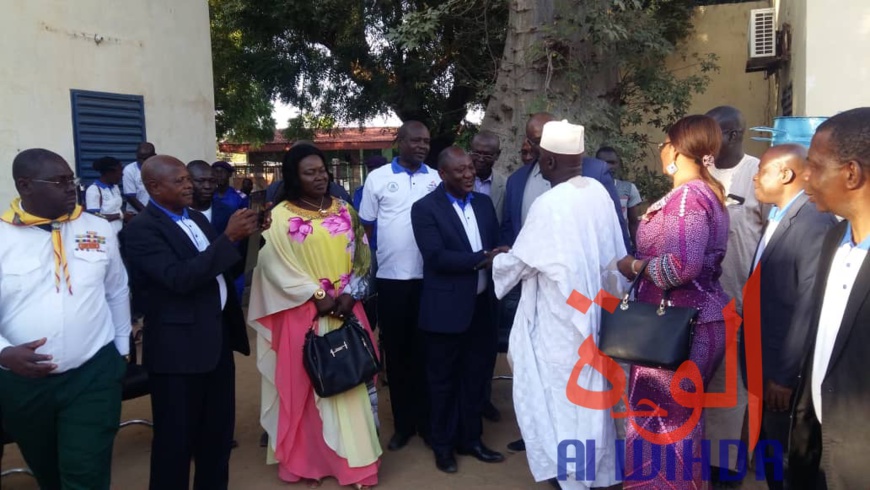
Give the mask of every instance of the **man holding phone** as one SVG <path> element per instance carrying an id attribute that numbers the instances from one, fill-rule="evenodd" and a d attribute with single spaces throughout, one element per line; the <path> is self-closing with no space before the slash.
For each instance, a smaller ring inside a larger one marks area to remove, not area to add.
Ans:
<path id="1" fill-rule="evenodd" d="M 246 209 L 235 211 L 222 234 L 218 234 L 201 213 L 189 209 L 193 202 L 193 182 L 184 164 L 171 156 L 157 155 L 147 160 L 142 168 L 142 177 L 152 199 L 141 215 L 128 225 L 126 247 L 134 289 L 144 292 L 146 329 L 143 345 L 143 359 L 149 378 L 154 426 L 150 480 L 150 489 L 188 488 L 191 458 L 196 466 L 194 488 L 227 489 L 229 462 L 235 418 L 235 371 L 233 351 L 246 355 L 250 354 L 246 325 L 238 299 L 228 292 L 228 285 L 244 263 L 236 245 L 259 230 L 256 214 Z"/>

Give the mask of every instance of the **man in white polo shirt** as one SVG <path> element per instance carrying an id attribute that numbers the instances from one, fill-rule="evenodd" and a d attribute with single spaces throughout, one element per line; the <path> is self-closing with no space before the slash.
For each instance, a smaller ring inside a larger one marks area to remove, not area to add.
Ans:
<path id="1" fill-rule="evenodd" d="M 75 203 L 78 180 L 61 156 L 41 148 L 21 151 L 13 161 L 12 176 L 20 196 L 0 218 L 0 369 L 0 398 L 4 430 L 15 439 L 42 489 L 109 489 L 113 441 L 119 425 L 121 405 L 121 381 L 125 373 L 131 326 L 126 273 L 119 252 L 116 234 L 107 220 L 85 212 Z"/>
<path id="2" fill-rule="evenodd" d="M 870 261 L 866 258 L 870 243 L 870 107 L 843 112 L 829 119 L 819 126 L 812 140 L 804 176 L 807 180 L 806 193 L 821 212 L 830 212 L 846 219 L 826 234 L 820 253 L 814 293 L 816 303 L 808 337 L 812 343 L 805 361 L 795 399 L 789 447 L 789 488 L 870 489 L 870 474 L 867 470 L 866 458 L 870 448 L 870 425 L 866 422 L 870 411 L 870 377 L 867 372 L 870 355 Z"/>
<path id="3" fill-rule="evenodd" d="M 138 145 L 136 153 L 136 160 L 125 167 L 123 171 L 122 186 L 127 207 L 127 212 L 133 214 L 137 214 L 143 210 L 148 203 L 150 198 L 141 176 L 141 168 L 145 161 L 156 154 L 155 148 L 153 144 L 148 142 L 143 142 Z"/>
<path id="4" fill-rule="evenodd" d="M 365 183 L 359 214 L 370 237 L 373 222 L 377 221 L 378 235 L 377 259 L 378 263 L 377 279 L 379 314 L 379 325 L 382 331 L 395 433 L 389 442 L 388 449 L 395 450 L 404 447 L 413 435 L 419 433 L 425 440 L 429 437 L 428 404 L 418 322 L 423 272 L 423 261 L 412 231 L 411 205 L 437 187 L 442 182 L 437 172 L 423 163 L 430 149 L 430 135 L 426 126 L 417 121 L 406 121 L 397 133 L 399 156 L 389 165 L 382 166 L 370 173 Z"/>

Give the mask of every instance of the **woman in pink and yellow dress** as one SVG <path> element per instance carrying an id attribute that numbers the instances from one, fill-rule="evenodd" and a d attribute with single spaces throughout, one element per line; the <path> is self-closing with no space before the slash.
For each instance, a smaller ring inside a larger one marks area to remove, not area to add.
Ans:
<path id="1" fill-rule="evenodd" d="M 311 145 L 297 145 L 284 158 L 285 194 L 271 212 L 272 226 L 264 235 L 266 243 L 261 250 L 253 276 L 248 320 L 258 333 L 258 368 L 262 375 L 261 422 L 269 436 L 269 461 L 278 463 L 280 479 L 289 482 L 307 481 L 310 487 L 318 487 L 323 477 L 335 477 L 341 485 L 352 485 L 359 489 L 376 485 L 381 449 L 366 383 L 329 398 L 318 398 L 303 366 L 302 349 L 306 332 L 314 323 L 317 333 L 322 335 L 341 326 L 344 318 L 353 313 L 371 337 L 371 333 L 362 305 L 354 296 L 363 293 L 370 262 L 370 253 L 365 236 L 355 211 L 348 203 L 328 196 L 328 177 L 323 153 Z"/>

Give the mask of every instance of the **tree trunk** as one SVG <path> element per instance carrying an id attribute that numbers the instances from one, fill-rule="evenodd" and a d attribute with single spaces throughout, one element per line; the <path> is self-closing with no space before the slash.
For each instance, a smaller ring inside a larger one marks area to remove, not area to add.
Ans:
<path id="1" fill-rule="evenodd" d="M 583 12 L 600 7 L 594 3 L 607 0 L 511 0 L 508 31 L 496 82 L 487 105 L 481 129 L 494 132 L 500 137 L 502 153 L 495 166 L 508 174 L 520 165 L 519 151 L 525 136 L 525 126 L 529 116 L 537 112 L 552 112 L 559 119 L 567 119 L 573 123 L 587 124 L 583 109 L 596 104 L 598 110 L 607 105 L 604 95 L 618 83 L 616 67 L 601 62 L 602 55 L 585 38 L 585 29 L 577 20 L 584 19 Z M 597 144 L 601 139 L 594 128 L 587 127 L 587 149 L 594 153 L 590 143 Z M 590 76 L 576 77 L 577 66 L 595 66 L 598 72 Z"/>
<path id="2" fill-rule="evenodd" d="M 541 96 L 546 74 L 532 68 L 532 49 L 542 38 L 539 27 L 551 22 L 553 17 L 553 0 L 511 0 L 508 29 L 504 50 L 498 72 L 497 79 L 487 105 L 480 129 L 491 131 L 500 136 L 502 152 L 496 167 L 508 174 L 520 165 L 519 151 L 525 136 L 525 126 L 533 104 Z"/>

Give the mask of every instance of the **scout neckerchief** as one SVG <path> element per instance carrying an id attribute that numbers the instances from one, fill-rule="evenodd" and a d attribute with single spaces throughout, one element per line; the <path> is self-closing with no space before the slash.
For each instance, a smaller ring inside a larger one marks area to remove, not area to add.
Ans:
<path id="1" fill-rule="evenodd" d="M 58 294 L 60 292 L 61 276 L 62 271 L 70 295 L 73 295 L 68 264 L 63 246 L 60 228 L 62 223 L 77 219 L 82 213 L 82 207 L 77 204 L 71 213 L 53 220 L 32 215 L 21 209 L 20 198 L 15 198 L 12 202 L 9 209 L 0 216 L 1 221 L 17 226 L 28 227 L 50 225 L 52 242 L 54 252 L 55 272 L 55 283 Z"/>

